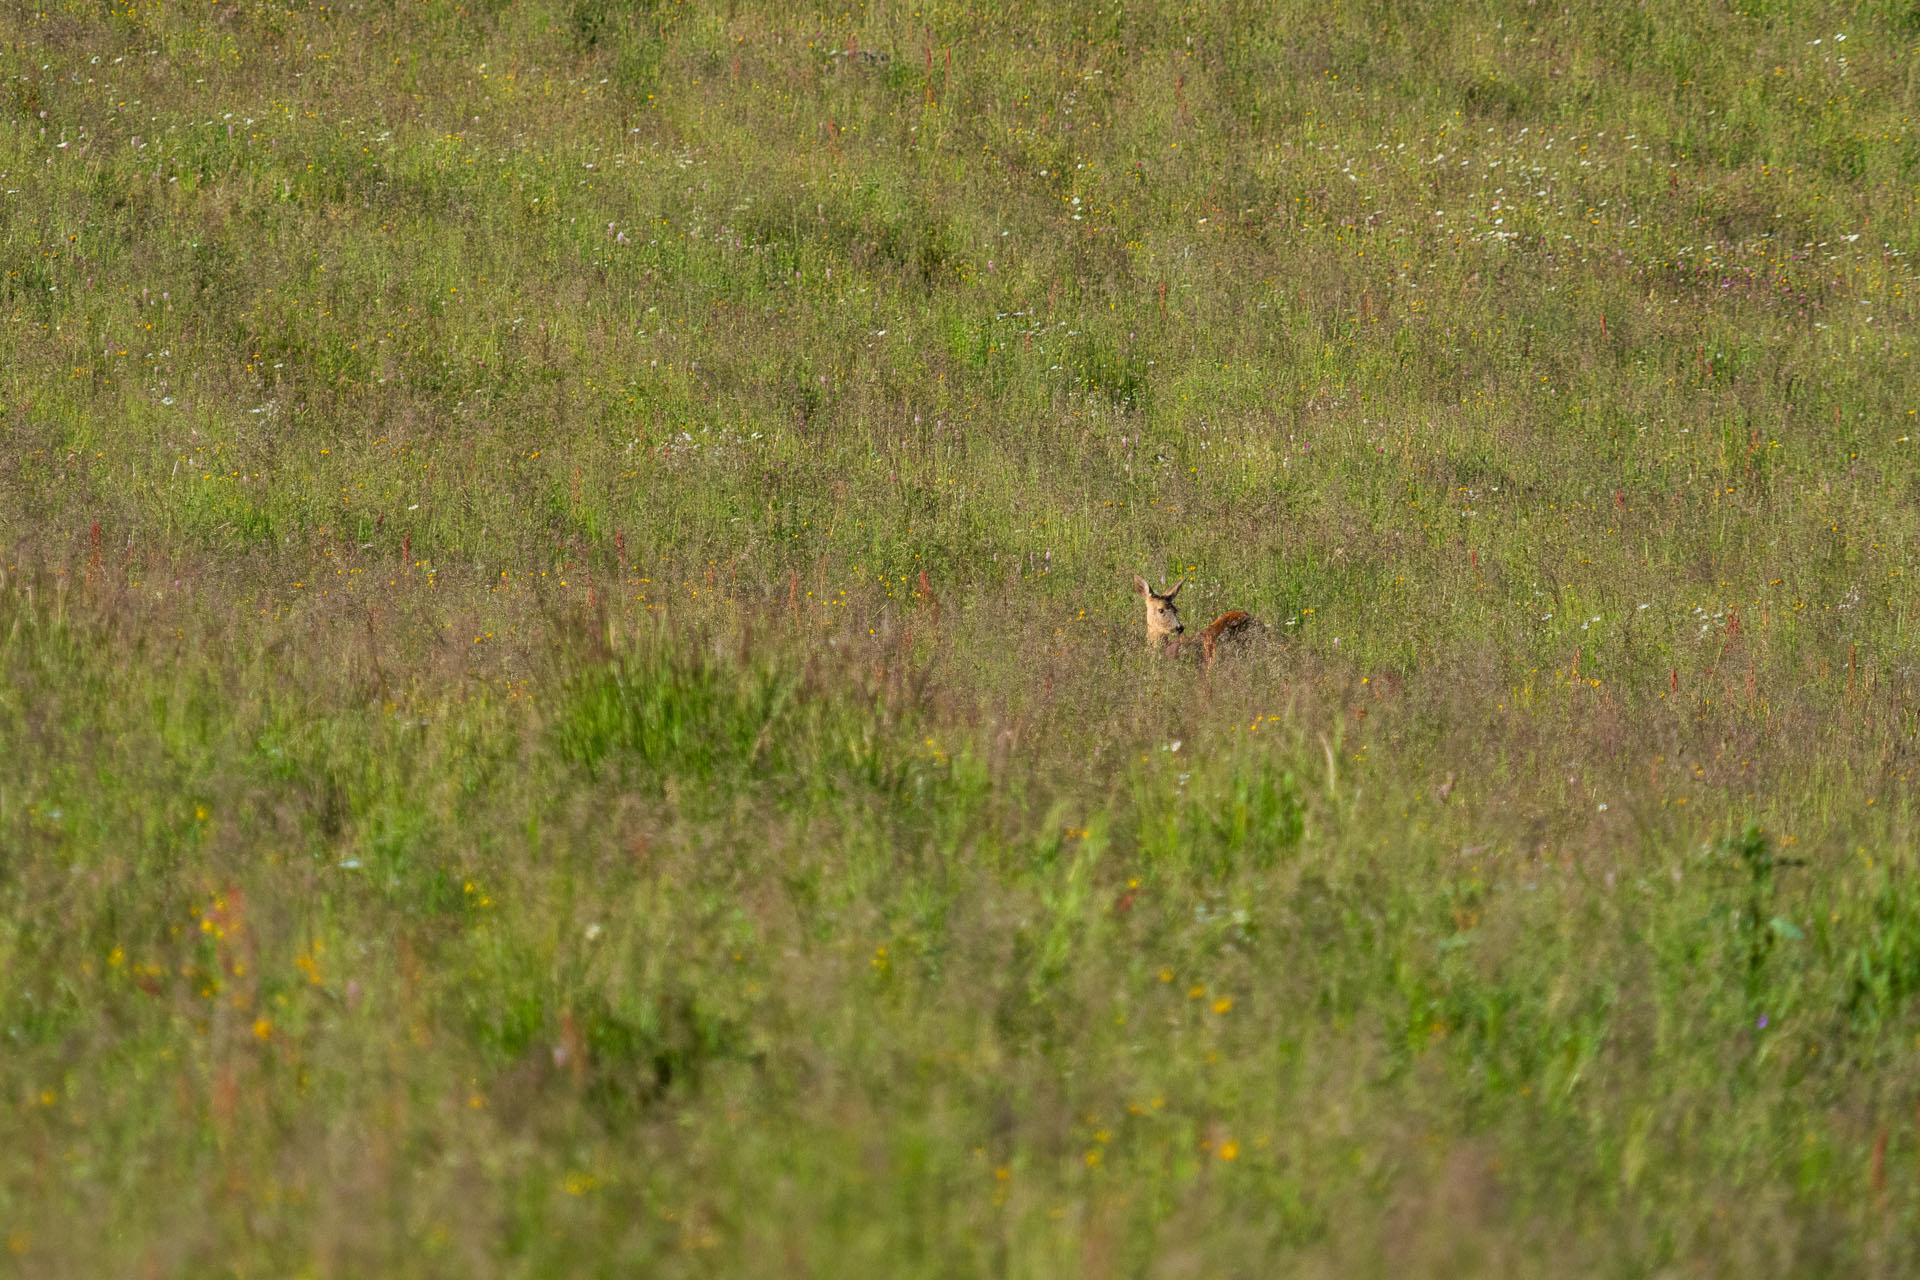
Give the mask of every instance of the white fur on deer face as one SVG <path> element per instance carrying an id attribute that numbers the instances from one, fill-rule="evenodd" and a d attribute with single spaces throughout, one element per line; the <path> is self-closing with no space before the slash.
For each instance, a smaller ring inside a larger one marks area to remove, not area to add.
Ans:
<path id="1" fill-rule="evenodd" d="M 1184 629 L 1173 601 L 1185 582 L 1176 584 L 1173 590 L 1163 594 L 1154 592 L 1144 578 L 1136 575 L 1134 580 L 1136 592 L 1142 597 L 1145 607 L 1148 645 L 1155 650 L 1161 649 L 1169 637 L 1180 635 Z"/>

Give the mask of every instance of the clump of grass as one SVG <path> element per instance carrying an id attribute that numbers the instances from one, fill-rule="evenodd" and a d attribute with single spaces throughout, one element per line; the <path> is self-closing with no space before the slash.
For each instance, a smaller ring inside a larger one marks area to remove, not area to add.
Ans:
<path id="1" fill-rule="evenodd" d="M 705 780 L 722 770 L 731 775 L 753 767 L 771 742 L 785 743 L 790 735 L 779 721 L 793 693 L 793 683 L 766 672 L 742 672 L 732 664 L 711 663 L 663 649 L 628 655 L 577 675 L 564 691 L 554 733 L 562 756 L 593 769 L 612 757 L 629 760 L 641 770 Z"/>

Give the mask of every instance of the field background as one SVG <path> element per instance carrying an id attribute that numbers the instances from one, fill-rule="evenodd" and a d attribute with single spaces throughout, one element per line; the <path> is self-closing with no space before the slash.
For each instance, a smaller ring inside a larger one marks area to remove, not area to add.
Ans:
<path id="1" fill-rule="evenodd" d="M 1920 376 L 1915 371 L 1920 7 L 1887 3 L 888 3 L 831 12 L 742 3 L 18 3 L 0 13 L 0 1266 L 17 1276 L 1905 1276 L 1920 1268 L 1920 891 L 1914 844 Z M 1243 607 L 1264 631 L 1210 676 L 1146 653 L 1132 573 L 1184 588 L 1188 621 Z"/>

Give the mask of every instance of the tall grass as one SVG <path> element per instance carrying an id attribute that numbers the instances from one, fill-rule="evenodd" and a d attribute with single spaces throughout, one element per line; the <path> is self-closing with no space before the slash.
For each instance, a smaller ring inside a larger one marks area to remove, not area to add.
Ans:
<path id="1" fill-rule="evenodd" d="M 0 1029 L 0 1234 L 20 1274 L 1649 1274 L 1908 1274 L 1914 1265 L 1920 890 L 1914 859 L 1915 221 L 1917 21 L 1904 4 L 872 6 L 844 13 L 662 3 L 133 6 L 72 2 L 0 15 Z M 1144 652 L 1131 574 L 1188 586 L 1187 615 L 1247 608 L 1264 634 L 1210 677 Z"/>

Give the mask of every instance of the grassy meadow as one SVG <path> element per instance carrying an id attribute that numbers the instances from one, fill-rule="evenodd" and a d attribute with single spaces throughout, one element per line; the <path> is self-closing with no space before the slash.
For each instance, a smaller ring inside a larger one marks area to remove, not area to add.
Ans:
<path id="1" fill-rule="evenodd" d="M 364 0 L 358 3 L 26 0 L 0 13 L 0 1272 L 23 1277 L 1909 1276 L 1920 1268 L 1919 583 L 1920 10 L 1907 1 L 876 3 L 833 11 L 738 0 Z M 1239 607 L 1263 626 L 1210 673 L 1147 653 L 1133 573 L 1183 589 L 1188 624 Z"/>

